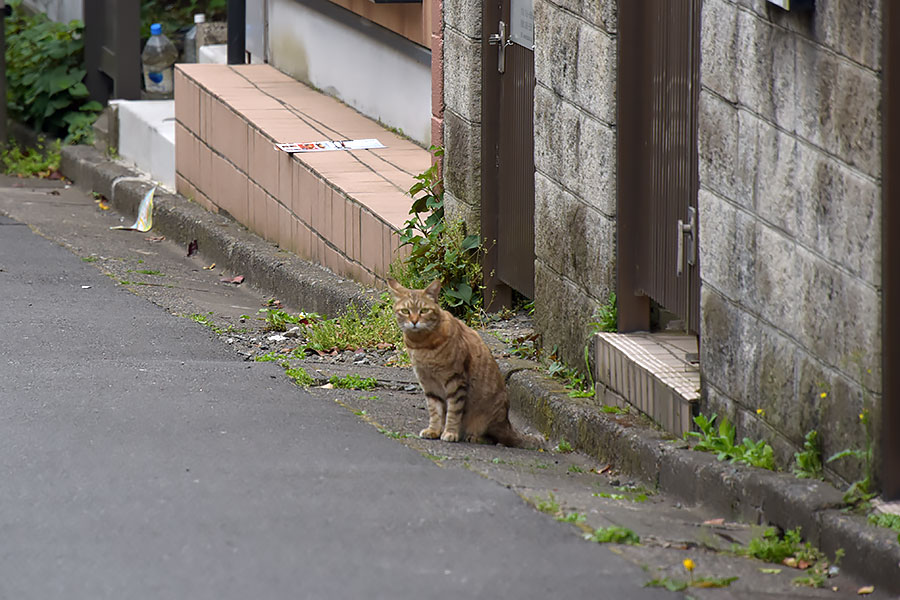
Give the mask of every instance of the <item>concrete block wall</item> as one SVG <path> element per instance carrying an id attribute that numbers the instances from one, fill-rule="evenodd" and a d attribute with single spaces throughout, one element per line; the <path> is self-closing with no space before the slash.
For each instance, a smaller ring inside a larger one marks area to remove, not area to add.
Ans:
<path id="1" fill-rule="evenodd" d="M 443 0 L 443 122 L 445 207 L 449 218 L 465 220 L 469 232 L 476 233 L 481 231 L 481 172 L 482 138 L 482 26 L 483 1 L 479 0 Z"/>
<path id="2" fill-rule="evenodd" d="M 535 172 L 535 319 L 546 348 L 557 346 L 568 364 L 582 364 L 589 323 L 598 306 L 606 302 L 615 285 L 616 182 L 616 0 L 586 2 L 574 0 L 534 0 L 535 43 L 535 111 L 534 122 Z"/>
<path id="3" fill-rule="evenodd" d="M 699 130 L 701 309 L 701 363 L 704 385 L 703 411 L 728 416 L 747 435 L 772 439 L 785 465 L 807 432 L 814 429 L 822 433 L 825 457 L 845 448 L 865 448 L 865 436 L 858 416 L 864 407 L 873 409 L 876 419 L 880 396 L 881 252 L 881 3 L 876 0 L 817 0 L 814 12 L 786 12 L 763 0 L 706 0 L 702 3 L 701 82 Z M 845 478 L 856 479 L 860 474 L 860 464 L 831 463 Z"/>

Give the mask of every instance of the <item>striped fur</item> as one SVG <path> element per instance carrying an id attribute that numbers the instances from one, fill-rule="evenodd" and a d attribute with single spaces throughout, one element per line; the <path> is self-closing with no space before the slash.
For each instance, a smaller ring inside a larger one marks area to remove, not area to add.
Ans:
<path id="1" fill-rule="evenodd" d="M 390 278 L 388 282 L 394 301 L 394 309 L 417 377 L 425 393 L 429 416 L 429 425 L 420 432 L 420 437 L 454 442 L 462 440 L 471 442 L 484 441 L 511 446 L 538 446 L 539 442 L 515 432 L 508 419 L 509 404 L 504 381 L 497 364 L 484 342 L 475 331 L 441 308 L 438 303 L 441 285 L 438 279 L 423 290 L 409 290 Z"/>

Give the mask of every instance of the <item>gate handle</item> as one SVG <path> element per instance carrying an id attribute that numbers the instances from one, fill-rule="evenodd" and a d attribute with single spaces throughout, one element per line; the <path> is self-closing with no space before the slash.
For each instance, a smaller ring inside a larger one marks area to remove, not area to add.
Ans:
<path id="1" fill-rule="evenodd" d="M 696 209 L 693 207 L 688 207 L 688 213 L 689 221 L 686 225 L 682 219 L 677 219 L 677 231 L 676 235 L 677 241 L 676 264 L 676 276 L 681 277 L 683 273 L 684 255 L 684 237 L 689 235 L 690 239 L 688 249 L 687 263 L 691 266 L 695 265 L 696 261 Z"/>
<path id="2" fill-rule="evenodd" d="M 499 20 L 499 33 L 490 34 L 488 38 L 489 45 L 498 45 L 498 59 L 497 68 L 499 73 L 505 73 L 505 51 L 507 46 L 511 45 L 512 42 L 507 38 L 507 25 L 503 20 Z"/>

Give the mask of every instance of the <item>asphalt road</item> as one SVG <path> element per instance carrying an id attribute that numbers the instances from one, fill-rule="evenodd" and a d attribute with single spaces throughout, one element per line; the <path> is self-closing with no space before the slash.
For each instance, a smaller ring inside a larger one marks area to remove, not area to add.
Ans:
<path id="1" fill-rule="evenodd" d="M 27 226 L 0 218 L 0 598 L 182 598 L 421 598 L 435 595 L 468 598 L 674 598 L 670 592 L 642 587 L 646 579 L 641 569 L 602 546 L 581 541 L 567 527 L 527 506 L 514 492 L 470 472 L 441 468 L 414 450 L 393 442 L 334 402 L 311 396 L 289 382 L 275 364 L 243 362 L 202 326 L 171 314 L 132 294 L 65 249 L 33 233 Z"/>

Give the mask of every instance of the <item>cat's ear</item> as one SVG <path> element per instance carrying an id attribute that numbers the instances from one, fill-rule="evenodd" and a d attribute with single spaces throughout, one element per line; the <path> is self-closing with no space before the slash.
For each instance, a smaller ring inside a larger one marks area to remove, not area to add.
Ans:
<path id="1" fill-rule="evenodd" d="M 437 303 L 439 302 L 440 293 L 442 288 L 442 283 L 440 279 L 436 279 L 423 291 Z"/>
<path id="2" fill-rule="evenodd" d="M 402 296 L 408 293 L 408 290 L 399 284 L 396 280 L 392 278 L 388 278 L 387 283 L 390 289 L 390 291 L 394 299 L 397 299 Z"/>

